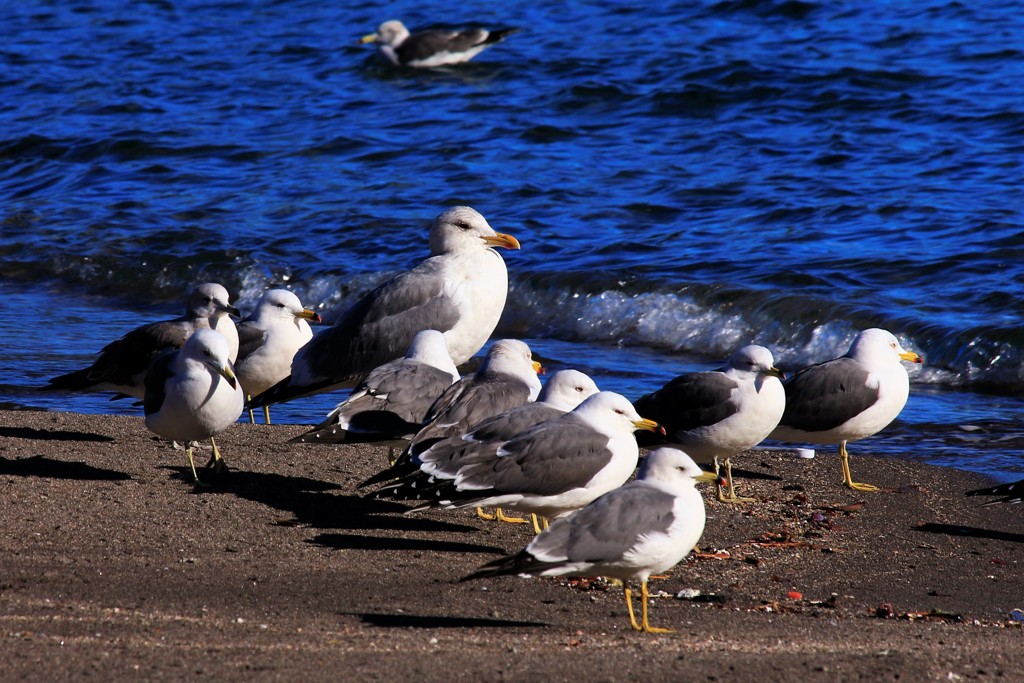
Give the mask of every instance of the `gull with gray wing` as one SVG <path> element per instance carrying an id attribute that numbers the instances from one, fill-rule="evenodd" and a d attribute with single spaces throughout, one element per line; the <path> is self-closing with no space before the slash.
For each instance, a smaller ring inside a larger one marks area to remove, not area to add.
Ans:
<path id="1" fill-rule="evenodd" d="M 185 314 L 179 318 L 147 324 L 135 329 L 104 347 L 90 367 L 50 379 L 44 390 L 57 390 L 99 392 L 112 391 L 119 395 L 142 399 L 145 393 L 144 378 L 151 363 L 163 351 L 180 347 L 195 330 L 203 328 L 215 328 L 223 334 L 229 327 L 233 330 L 233 323 L 227 315 L 239 316 L 238 310 L 230 305 L 228 292 L 221 284 L 205 283 L 193 289 L 187 301 Z M 233 335 L 234 351 L 238 348 L 237 335 Z M 229 355 L 231 347 L 229 338 Z"/>
<path id="2" fill-rule="evenodd" d="M 247 396 L 258 395 L 289 375 L 293 357 L 298 350 L 314 336 L 309 322 L 321 323 L 320 316 L 314 311 L 304 308 L 298 296 L 289 290 L 271 289 L 262 294 L 253 313 L 236 326 L 239 343 L 238 357 L 235 366 L 236 376 Z M 265 422 L 270 423 L 269 406 L 264 406 Z M 255 421 L 250 410 L 250 422 Z"/>
<path id="3" fill-rule="evenodd" d="M 591 396 L 570 412 L 542 423 L 502 444 L 496 452 L 485 451 L 474 457 L 467 457 L 453 479 L 441 481 L 431 492 L 433 499 L 412 509 L 414 511 L 437 507 L 452 508 L 475 506 L 499 507 L 550 518 L 570 513 L 626 481 L 636 468 L 639 451 L 633 431 L 661 429 L 656 422 L 641 417 L 626 398 L 616 393 L 604 391 Z"/>
<path id="4" fill-rule="evenodd" d="M 229 357 L 230 351 L 227 340 L 220 334 L 209 329 L 199 329 L 187 339 L 181 349 L 169 351 L 154 361 L 146 375 L 144 405 L 146 427 L 161 437 L 186 444 L 186 453 L 195 482 L 200 483 L 192 455 L 193 442 L 209 438 L 213 447 L 212 467 L 217 477 L 226 471 L 226 466 L 213 438 L 236 422 L 243 410 L 244 394 L 235 377 Z"/>
<path id="5" fill-rule="evenodd" d="M 377 31 L 361 38 L 361 44 L 376 43 L 380 54 L 393 65 L 417 68 L 429 68 L 467 62 L 489 46 L 496 44 L 518 29 L 512 28 L 489 30 L 482 28 L 469 28 L 456 30 L 444 29 L 429 29 L 411 33 L 400 20 L 390 20 L 381 24 Z"/>
<path id="6" fill-rule="evenodd" d="M 553 522 L 548 529 L 538 535 L 518 554 L 496 560 L 465 577 L 461 581 L 505 575 L 536 576 L 601 576 L 622 581 L 631 626 L 634 630 L 652 633 L 666 633 L 672 630 L 649 625 L 647 581 L 651 575 L 663 572 L 680 562 L 697 544 L 703 532 L 706 516 L 704 501 L 695 486 L 696 482 L 714 480 L 714 475 L 703 471 L 682 451 L 672 448 L 659 448 L 648 455 L 636 479 L 597 498 L 575 513 Z M 629 580 L 641 583 L 642 619 L 638 624 L 634 614 Z"/>
<path id="7" fill-rule="evenodd" d="M 321 424 L 293 440 L 306 443 L 319 443 L 398 442 L 410 440 L 422 427 L 429 409 L 441 394 L 460 379 L 458 371 L 450 357 L 443 333 L 435 330 L 424 330 L 417 334 L 404 357 L 378 366 L 327 417 Z"/>
<path id="8" fill-rule="evenodd" d="M 909 376 L 901 361 L 922 363 L 923 359 L 916 352 L 904 350 L 895 336 L 886 330 L 871 328 L 859 333 L 844 356 L 799 370 L 783 384 L 786 394 L 786 408 L 778 426 L 770 437 L 781 441 L 839 445 L 844 486 L 863 491 L 876 491 L 878 487 L 852 481 L 846 444 L 873 435 L 888 426 L 901 412 L 909 396 Z"/>
<path id="9" fill-rule="evenodd" d="M 733 455 L 754 447 L 766 438 L 778 424 L 785 408 L 785 393 L 780 380 L 782 373 L 774 365 L 774 358 L 767 348 L 757 345 L 747 345 L 735 351 L 721 370 L 679 375 L 657 391 L 641 398 L 635 404 L 639 412 L 659 422 L 665 429 L 666 435 L 642 434 L 640 444 L 669 442 L 679 444 L 698 462 L 714 462 L 717 470 L 719 458 L 725 458 L 728 497 L 718 490 L 719 499 L 724 502 L 751 500 L 737 497 L 733 486 L 731 460 Z"/>
<path id="10" fill-rule="evenodd" d="M 447 209 L 434 220 L 430 229 L 430 256 L 411 269 L 388 280 L 361 298 L 346 311 L 333 326 L 318 334 L 294 355 L 290 376 L 251 401 L 249 407 L 257 407 L 339 388 L 354 386 L 377 366 L 402 356 L 418 332 L 433 328 L 444 334 L 450 356 L 457 366 L 470 358 L 486 343 L 498 322 L 505 305 L 508 282 L 505 262 L 493 247 L 520 249 L 519 242 L 512 236 L 495 232 L 481 214 L 469 207 L 460 206 Z"/>

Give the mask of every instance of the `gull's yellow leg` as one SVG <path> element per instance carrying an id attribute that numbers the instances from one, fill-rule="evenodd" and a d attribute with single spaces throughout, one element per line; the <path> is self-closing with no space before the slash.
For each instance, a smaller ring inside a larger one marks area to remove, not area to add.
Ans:
<path id="1" fill-rule="evenodd" d="M 264 407 L 263 405 L 265 420 L 265 424 L 271 424 L 269 408 L 269 405 L 265 405 Z"/>
<path id="2" fill-rule="evenodd" d="M 476 513 L 479 518 L 489 521 L 495 520 L 497 516 L 496 514 L 490 514 L 485 511 L 483 507 L 478 506 L 476 509 Z"/>
<path id="3" fill-rule="evenodd" d="M 728 503 L 752 502 L 756 499 L 747 497 L 740 497 L 736 495 L 733 482 L 732 473 L 731 458 L 725 459 L 726 473 L 726 478 L 728 489 L 728 495 L 724 495 L 720 483 L 717 487 L 717 497 L 720 502 Z M 719 473 L 719 468 L 717 458 L 715 460 L 715 472 L 717 477 Z"/>
<path id="4" fill-rule="evenodd" d="M 649 633 L 672 633 L 673 629 L 654 627 L 649 624 L 648 617 L 648 601 L 649 597 L 646 578 L 642 582 L 642 631 Z"/>
<path id="5" fill-rule="evenodd" d="M 641 631 L 645 629 L 636 621 L 632 605 L 632 594 L 630 589 L 624 581 L 623 583 L 624 594 L 631 625 L 634 630 Z M 644 610 L 646 613 L 646 604 Z"/>
<path id="6" fill-rule="evenodd" d="M 250 420 L 250 424 L 255 424 L 255 420 L 254 413 L 252 409 L 248 409 L 248 413 Z M 247 401 L 251 401 L 252 397 L 253 396 L 246 394 Z"/>
<path id="7" fill-rule="evenodd" d="M 880 489 L 873 485 L 855 482 L 852 479 L 851 471 L 849 465 L 849 459 L 846 447 L 846 441 L 841 441 L 839 448 L 839 453 L 841 460 L 842 470 L 844 481 L 844 485 L 855 490 L 867 492 L 875 492 Z"/>
<path id="8" fill-rule="evenodd" d="M 193 453 L 193 449 L 191 445 L 186 444 L 186 455 L 194 477 L 194 482 L 198 484 L 200 481 L 194 464 Z"/>
<path id="9" fill-rule="evenodd" d="M 529 520 L 519 517 L 511 517 L 505 514 L 503 510 L 500 507 L 495 509 L 495 518 L 501 522 L 512 523 L 528 523 Z"/>
<path id="10" fill-rule="evenodd" d="M 214 439 L 211 437 L 211 442 L 213 453 L 207 467 L 212 467 L 216 476 L 224 473 L 228 470 L 226 464 L 219 451 Z"/>

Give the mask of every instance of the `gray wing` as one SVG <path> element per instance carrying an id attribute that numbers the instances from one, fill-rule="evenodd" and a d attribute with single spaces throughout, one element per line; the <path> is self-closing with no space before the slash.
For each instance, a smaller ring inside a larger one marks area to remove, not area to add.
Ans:
<path id="1" fill-rule="evenodd" d="M 557 521 L 546 533 L 538 537 L 528 546 L 527 551 L 541 561 L 559 558 L 569 562 L 613 562 L 621 559 L 644 535 L 666 532 L 674 521 L 673 507 L 676 499 L 666 492 L 638 482 L 631 482 L 602 496 L 567 519 Z"/>
<path id="2" fill-rule="evenodd" d="M 501 456 L 468 463 L 460 470 L 458 490 L 473 497 L 520 493 L 540 495 L 553 495 L 584 486 L 611 461 L 613 455 L 608 446 L 608 439 L 587 426 L 571 420 L 560 420 L 556 423 L 550 422 L 504 443 Z"/>
<path id="3" fill-rule="evenodd" d="M 457 434 L 432 444 L 428 449 L 418 454 L 415 459 L 419 462 L 423 471 L 431 475 L 454 478 L 461 467 L 472 459 L 483 457 L 485 453 L 493 456 L 502 444 L 546 421 L 565 415 L 564 411 L 542 403 L 533 402 L 517 407 L 482 421 L 465 434 Z"/>
<path id="4" fill-rule="evenodd" d="M 879 390 L 867 386 L 868 374 L 859 363 L 850 358 L 842 357 L 800 370 L 784 383 L 786 398 L 786 406 L 780 425 L 810 432 L 826 431 L 835 428 L 864 411 L 878 400 Z"/>
<path id="5" fill-rule="evenodd" d="M 730 397 L 739 384 L 720 372 L 699 372 L 685 374 L 675 378 L 658 391 L 640 398 L 634 405 L 640 415 L 658 422 L 671 434 L 713 425 L 724 420 L 737 412 L 739 408 Z"/>
<path id="6" fill-rule="evenodd" d="M 236 361 L 236 365 L 242 362 L 246 357 L 250 355 L 262 346 L 267 336 L 267 332 L 250 321 L 244 321 L 236 324 L 239 340 L 239 347 Z"/>
<path id="7" fill-rule="evenodd" d="M 559 417 L 566 413 L 558 409 L 543 403 L 530 402 L 484 420 L 473 427 L 471 432 L 467 433 L 464 438 L 473 441 L 507 441 L 543 422 Z"/>
<path id="8" fill-rule="evenodd" d="M 530 396 L 530 388 L 518 378 L 506 376 L 486 382 L 471 382 L 464 386 L 458 396 L 425 427 L 415 440 L 445 438 L 468 430 L 485 419 L 526 403 Z"/>
<path id="9" fill-rule="evenodd" d="M 395 51 L 399 58 L 400 63 L 404 64 L 427 59 L 440 52 L 446 52 L 459 53 L 467 51 L 483 43 L 487 42 L 488 32 L 478 28 L 471 28 L 460 31 L 438 30 L 425 30 L 411 34 Z"/>
<path id="10" fill-rule="evenodd" d="M 346 311 L 334 326 L 318 334 L 297 353 L 293 364 L 304 363 L 314 381 L 326 386 L 361 378 L 380 364 L 403 356 L 417 333 L 427 328 L 445 332 L 454 327 L 460 316 L 455 300 L 444 290 L 445 279 L 425 262 L 412 270 L 400 274 L 371 291 Z"/>
<path id="11" fill-rule="evenodd" d="M 149 415 L 160 411 L 166 396 L 166 382 L 174 376 L 173 369 L 173 362 L 176 354 L 174 350 L 168 349 L 156 358 L 150 365 L 146 373 L 144 380 L 145 391 L 143 404 L 144 408 L 144 414 Z"/>
<path id="12" fill-rule="evenodd" d="M 156 356 L 165 349 L 175 349 L 181 346 L 194 329 L 193 325 L 180 319 L 176 319 L 148 324 L 135 329 L 124 336 L 106 345 L 96 360 L 90 367 L 51 379 L 47 389 L 83 390 L 98 384 L 108 383 L 121 386 L 132 386 L 135 382 L 135 377 L 145 372 Z"/>

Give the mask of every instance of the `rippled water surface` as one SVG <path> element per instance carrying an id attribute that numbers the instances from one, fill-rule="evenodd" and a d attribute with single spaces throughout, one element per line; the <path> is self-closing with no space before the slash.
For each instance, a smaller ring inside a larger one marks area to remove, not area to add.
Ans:
<path id="1" fill-rule="evenodd" d="M 618 7 L 613 3 L 391 3 L 386 14 L 361 2 L 58 1 L 0 4 L 0 19 L 8 37 L 0 49 L 0 290 L 3 300 L 0 405 L 58 410 L 139 412 L 105 397 L 36 394 L 44 379 L 85 365 L 105 343 L 144 322 L 176 315 L 194 283 L 224 282 L 245 311 L 268 286 L 287 285 L 330 320 L 362 291 L 426 254 L 426 224 L 447 205 L 468 203 L 523 243 L 522 252 L 506 253 L 513 288 L 498 335 L 525 338 L 551 367 L 580 366 L 605 387 L 637 397 L 682 371 L 716 366 L 738 345 L 762 342 L 786 368 L 841 354 L 859 328 L 883 325 L 928 359 L 926 368 L 912 368 L 912 397 L 896 426 L 851 449 L 981 470 L 1004 479 L 1024 472 L 1024 222 L 1021 215 L 1024 148 L 1024 14 L 1011 2 L 828 3 L 731 1 Z M 439 23 L 517 26 L 521 31 L 464 66 L 419 72 L 387 66 L 356 39 L 392 17 L 416 27 Z M 317 422 L 339 396 L 321 396 L 278 407 L 281 421 Z"/>

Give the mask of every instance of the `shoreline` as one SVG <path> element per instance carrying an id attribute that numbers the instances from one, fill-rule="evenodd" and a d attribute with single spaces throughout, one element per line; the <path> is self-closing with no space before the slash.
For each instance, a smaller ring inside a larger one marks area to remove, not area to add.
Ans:
<path id="1" fill-rule="evenodd" d="M 589 680 L 620 679 L 841 680 L 1008 680 L 1018 675 L 1021 625 L 1014 610 L 1024 609 L 1024 506 L 979 506 L 987 499 L 963 497 L 966 490 L 987 485 L 988 478 L 971 472 L 852 453 L 851 464 L 858 479 L 885 488 L 879 493 L 858 493 L 839 486 L 839 458 L 827 448 L 808 461 L 776 451 L 755 451 L 735 458 L 739 493 L 759 499 L 749 505 L 723 506 L 704 488 L 708 519 L 700 550 L 652 585 L 651 623 L 677 630 L 667 635 L 638 634 L 630 630 L 620 589 L 599 582 L 505 577 L 459 585 L 456 580 L 502 553 L 517 551 L 530 540 L 528 527 L 481 521 L 468 510 L 401 515 L 402 505 L 364 499 L 354 485 L 384 467 L 386 447 L 287 444 L 305 425 L 236 425 L 216 439 L 232 472 L 224 487 L 197 490 L 187 482 L 185 454 L 149 434 L 139 417 L 0 410 L 0 479 L 8 511 L 0 545 L 0 629 L 12 679 L 49 681 L 61 674 L 83 680 L 176 680 L 199 673 L 223 680 L 335 679 L 340 674 L 374 679 L 469 680 Z"/>

